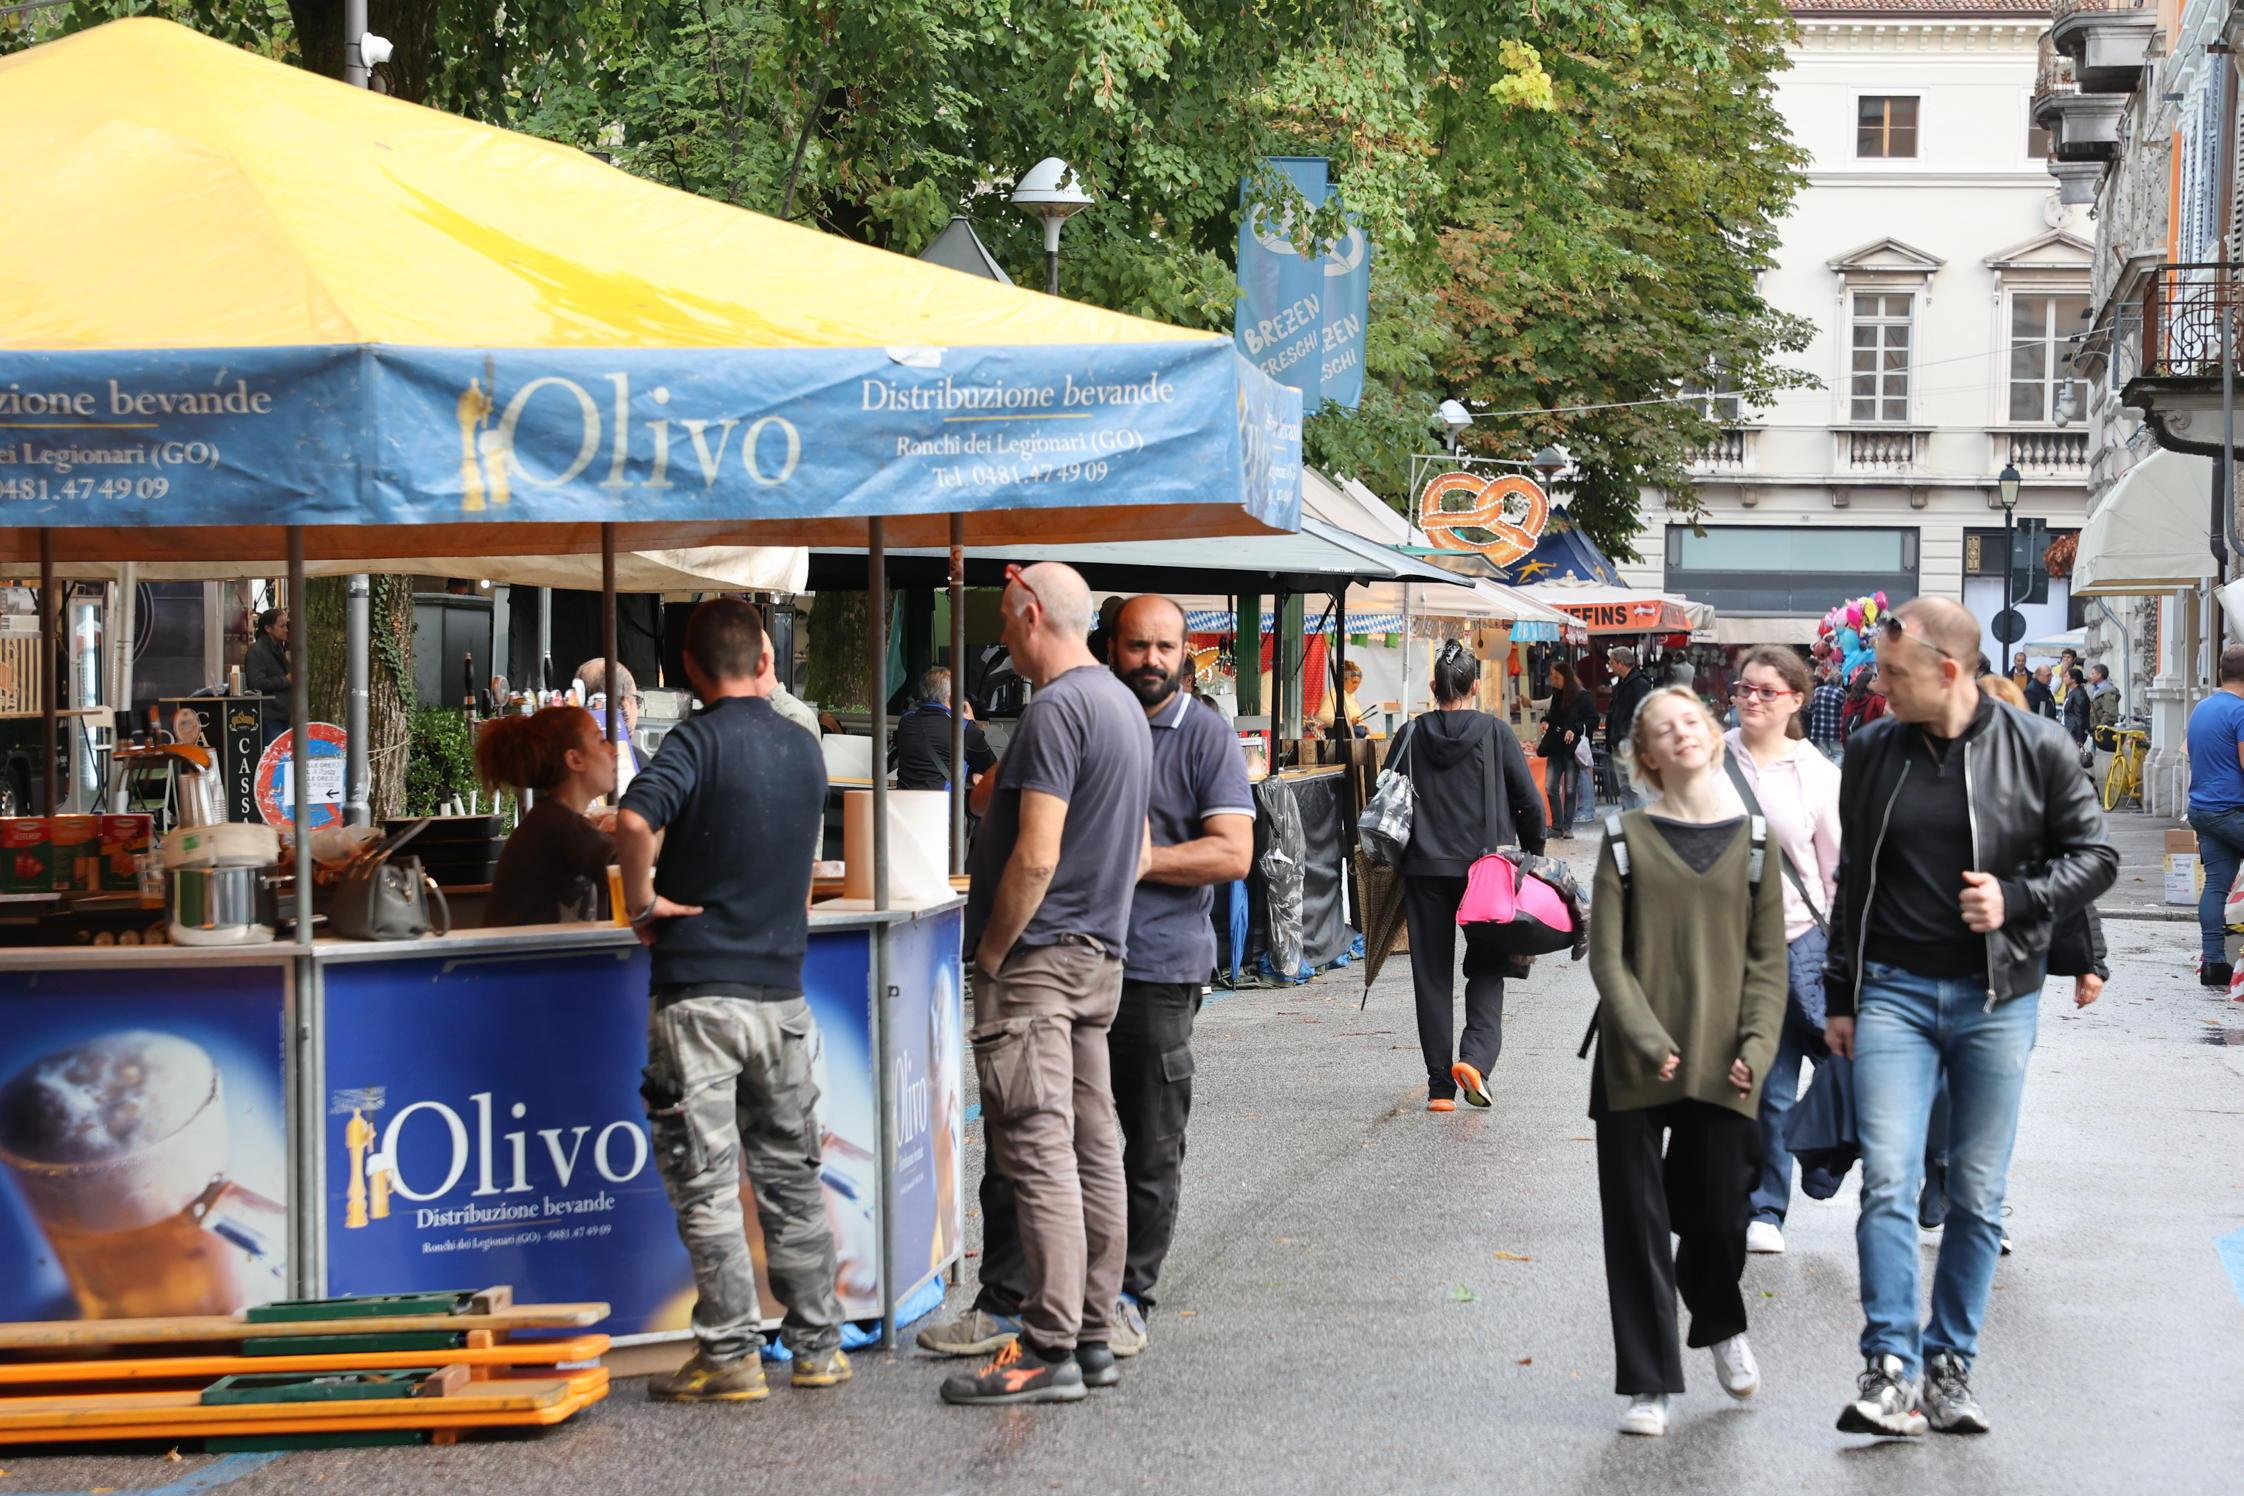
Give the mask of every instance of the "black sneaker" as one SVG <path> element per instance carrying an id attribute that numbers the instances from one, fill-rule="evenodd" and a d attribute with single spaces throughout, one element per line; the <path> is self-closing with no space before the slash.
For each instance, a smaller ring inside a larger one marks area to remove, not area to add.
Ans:
<path id="1" fill-rule="evenodd" d="M 1085 1387 L 1095 1389 L 1110 1388 L 1119 1384 L 1120 1378 L 1117 1356 L 1109 1344 L 1101 1343 L 1080 1343 L 1075 1351 L 1075 1363 L 1080 1370 Z"/>
<path id="2" fill-rule="evenodd" d="M 954 1405 L 1003 1405 L 1078 1401 L 1088 1397 L 1083 1372 L 1069 1352 L 1055 1361 L 1047 1360 L 1019 1339 L 1006 1344 L 991 1360 L 975 1372 L 952 1377 L 941 1383 L 941 1400 Z"/>
<path id="3" fill-rule="evenodd" d="M 1858 1397 L 1843 1408 L 1836 1425 L 1839 1431 L 1860 1434 L 1903 1437 L 1921 1436 L 1927 1431 L 1928 1421 L 1918 1407 L 1918 1391 L 1915 1381 L 1907 1376 L 1899 1357 L 1889 1354 L 1867 1358 L 1866 1367 L 1858 1380 Z"/>
<path id="4" fill-rule="evenodd" d="M 1982 1434 L 1990 1430 L 1989 1419 L 1969 1387 L 1967 1363 L 1951 1351 L 1936 1351 L 1929 1357 L 1922 1399 L 1924 1415 L 1931 1428 L 1945 1433 Z"/>
<path id="5" fill-rule="evenodd" d="M 2201 963 L 2200 977 L 2201 986 L 2224 990 L 2230 986 L 2233 974 L 2233 966 L 2228 963 L 2215 962 L 2211 963 Z"/>

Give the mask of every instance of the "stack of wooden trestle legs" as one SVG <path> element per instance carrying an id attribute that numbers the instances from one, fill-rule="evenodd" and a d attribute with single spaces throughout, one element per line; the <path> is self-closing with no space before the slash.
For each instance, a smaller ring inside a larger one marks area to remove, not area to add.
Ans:
<path id="1" fill-rule="evenodd" d="M 140 1440 L 191 1441 L 212 1452 L 455 1442 L 467 1430 L 556 1425 L 606 1395 L 606 1335 L 582 1333 L 608 1316 L 605 1303 L 515 1305 L 509 1288 L 482 1291 L 281 1302 L 226 1316 L 0 1324 L 0 1446 Z"/>

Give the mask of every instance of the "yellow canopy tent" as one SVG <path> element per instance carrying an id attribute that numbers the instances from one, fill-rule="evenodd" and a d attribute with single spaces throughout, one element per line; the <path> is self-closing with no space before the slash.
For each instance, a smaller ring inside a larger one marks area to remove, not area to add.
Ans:
<path id="1" fill-rule="evenodd" d="M 760 541 L 862 545 L 870 518 L 885 516 L 890 543 L 943 543 L 958 512 L 969 543 L 1173 537 L 1295 528 L 1298 514 L 1298 400 L 1235 356 L 1228 341 L 996 284 L 649 184 L 570 149 L 350 88 L 149 18 L 115 22 L 0 61 L 0 158 L 10 165 L 10 226 L 0 245 L 0 562 L 31 559 L 34 529 L 53 526 L 58 560 L 234 559 L 282 554 L 284 525 L 303 524 L 310 558 L 592 552 L 608 523 L 625 551 Z"/>

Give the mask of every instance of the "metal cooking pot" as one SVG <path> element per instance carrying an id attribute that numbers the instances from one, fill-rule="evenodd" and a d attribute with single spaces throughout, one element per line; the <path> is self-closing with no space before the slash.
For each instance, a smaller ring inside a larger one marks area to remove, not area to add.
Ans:
<path id="1" fill-rule="evenodd" d="M 252 867 L 176 868 L 167 873 L 172 940 L 181 945 L 226 945 L 267 943 L 274 939 L 277 920 L 277 880 L 268 869 Z"/>
<path id="2" fill-rule="evenodd" d="M 177 805 L 177 826 L 193 827 L 223 824 L 227 819 L 224 789 L 212 755 L 206 747 L 190 744 L 166 744 L 162 750 L 172 765 Z"/>

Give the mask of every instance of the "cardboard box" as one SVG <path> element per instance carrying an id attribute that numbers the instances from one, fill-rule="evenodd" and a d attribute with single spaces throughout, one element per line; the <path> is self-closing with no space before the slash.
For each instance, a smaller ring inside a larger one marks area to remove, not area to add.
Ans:
<path id="1" fill-rule="evenodd" d="M 0 893 L 46 893 L 51 891 L 51 849 L 49 819 L 45 817 L 0 818 Z"/>
<path id="2" fill-rule="evenodd" d="M 2163 903 L 2172 906 L 2196 906 L 2203 891 L 2204 872 L 2194 831 L 2186 829 L 2175 829 L 2165 832 L 2164 879 Z"/>
<path id="3" fill-rule="evenodd" d="M 100 886 L 106 892 L 138 892 L 140 888 L 138 859 L 151 853 L 153 846 L 153 817 L 145 814 L 106 814 L 100 817 Z"/>
<path id="4" fill-rule="evenodd" d="M 94 892 L 100 889 L 100 827 L 102 818 L 98 815 L 57 815 L 50 818 L 51 865 L 51 889 L 56 892 Z"/>

